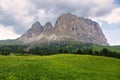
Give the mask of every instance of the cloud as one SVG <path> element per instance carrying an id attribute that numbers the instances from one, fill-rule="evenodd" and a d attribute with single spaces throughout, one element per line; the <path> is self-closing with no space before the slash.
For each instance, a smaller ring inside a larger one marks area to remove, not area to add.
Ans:
<path id="1" fill-rule="evenodd" d="M 54 0 L 30 0 L 30 1 L 34 7 L 33 13 L 34 12 L 35 12 L 37 13 L 34 13 L 35 19 L 35 20 L 39 20 L 42 24 L 44 24 L 48 21 L 50 21 L 54 23 L 56 19 L 60 14 L 65 13 L 70 13 L 80 16 L 85 17 L 98 18 L 100 20 L 105 20 L 103 19 L 104 17 L 105 16 L 112 12 L 112 10 L 114 10 L 117 6 L 114 2 L 116 1 L 114 0 L 98 0 L 100 1 L 96 0 L 69 0 L 71 1 L 67 0 L 56 0 L 58 1 Z M 107 18 L 106 21 L 108 21 Z M 106 6 L 107 3 L 107 8 Z M 102 18 L 99 18 L 100 17 Z"/>
<path id="2" fill-rule="evenodd" d="M 112 10 L 112 12 L 105 16 L 99 17 L 96 18 L 99 20 L 100 20 L 108 22 L 108 24 L 111 24 L 120 23 L 120 7 L 118 8 L 116 8 Z"/>
<path id="3" fill-rule="evenodd" d="M 24 1 L 18 0 L 11 0 L 13 1 L 7 0 L 0 0 L 0 17 L 1 15 L 0 19 L 0 23 L 1 23 L 7 26 L 12 25 L 14 26 L 16 33 L 21 33 L 25 32 L 26 28 L 27 30 L 29 26 L 30 28 L 30 24 L 32 24 L 34 19 L 34 16 L 31 16 L 28 11 L 30 7 L 30 10 L 32 6 L 29 1 L 30 0 L 22 0 Z"/>
<path id="4" fill-rule="evenodd" d="M 13 28 L 13 26 L 5 27 L 5 26 L 0 24 L 0 40 L 11 39 L 15 39 L 19 37 L 21 35 L 16 34 Z"/>
<path id="5" fill-rule="evenodd" d="M 15 30 L 16 32 L 21 34 L 22 33 L 30 27 L 34 21 L 38 20 L 42 23 L 40 24 L 44 24 L 48 21 L 50 21 L 54 23 L 56 19 L 60 14 L 65 13 L 71 13 L 75 14 L 79 16 L 88 17 L 97 17 L 106 15 L 111 12 L 114 7 L 115 7 L 114 0 L 81 0 L 56 0 L 23 0 L 24 1 L 18 0 L 11 0 L 13 1 L 7 0 L 0 0 L 0 22 L 6 25 L 11 25 L 15 26 Z M 107 8 L 106 6 L 107 3 Z"/>
<path id="6" fill-rule="evenodd" d="M 2 28 L 7 30 L 7 32 L 11 25 L 13 29 L 10 29 L 10 31 L 16 34 L 20 34 L 20 35 L 24 33 L 27 29 L 31 27 L 32 24 L 36 21 L 41 21 L 39 22 L 43 25 L 47 22 L 49 21 L 53 23 L 54 24 L 57 18 L 60 14 L 66 13 L 70 13 L 74 14 L 78 16 L 91 18 L 92 19 L 98 21 L 102 24 L 103 21 L 108 23 L 111 24 L 120 23 L 120 7 L 116 2 L 116 0 L 0 0 L 0 24 L 4 24 L 1 26 L 3 26 Z M 0 35 L 3 37 L 5 36 Z"/>
<path id="7" fill-rule="evenodd" d="M 101 0 L 97 1 L 99 0 L 69 0 L 71 1 L 67 0 L 56 0 L 58 1 L 54 0 L 31 0 L 31 2 L 35 5 L 37 9 L 43 9 L 47 11 L 52 10 L 50 9 L 54 9 L 54 11 L 58 11 L 56 13 L 60 12 L 58 13 L 65 11 L 63 12 L 68 12 L 72 13 L 79 14 L 79 16 L 86 16 L 84 17 L 93 16 L 102 16 L 110 12 L 111 10 L 115 5 L 113 4 L 114 2 L 114 0 L 103 0 L 105 1 Z M 107 3 L 107 8 L 106 6 Z"/>

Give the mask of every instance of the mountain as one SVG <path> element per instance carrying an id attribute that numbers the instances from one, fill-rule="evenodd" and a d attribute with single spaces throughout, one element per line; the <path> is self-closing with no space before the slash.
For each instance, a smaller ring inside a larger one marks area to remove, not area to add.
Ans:
<path id="1" fill-rule="evenodd" d="M 19 38 L 17 39 L 21 41 L 26 41 L 30 38 L 32 38 L 37 37 L 42 31 L 43 33 L 43 27 L 37 20 L 37 22 L 33 24 L 31 29 L 30 29 L 24 34 Z"/>
<path id="2" fill-rule="evenodd" d="M 50 31 L 48 30 L 52 29 L 53 26 L 52 25 L 50 22 L 48 22 L 44 25 L 44 29 L 43 32 Z"/>
<path id="3" fill-rule="evenodd" d="M 104 45 L 108 45 L 107 41 L 98 23 L 89 19 L 87 19 L 82 17 L 78 17 L 75 15 L 73 15 L 69 13 L 68 14 L 64 14 L 60 15 L 56 21 L 54 28 L 50 22 L 47 22 L 44 26 L 44 27 L 38 22 L 37 22 L 33 24 L 31 29 L 30 29 L 24 34 L 19 38 L 17 39 L 23 41 L 24 43 L 39 42 L 51 42 L 64 40 L 69 39 L 67 40 L 72 40 L 70 39 L 78 41 L 85 43 L 90 43 Z"/>

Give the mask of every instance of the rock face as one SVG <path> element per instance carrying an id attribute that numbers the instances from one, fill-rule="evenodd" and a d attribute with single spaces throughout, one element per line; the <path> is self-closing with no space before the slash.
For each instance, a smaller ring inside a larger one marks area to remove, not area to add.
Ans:
<path id="1" fill-rule="evenodd" d="M 43 32 L 50 31 L 48 30 L 52 29 L 52 24 L 49 22 L 48 22 L 44 25 L 44 29 Z"/>
<path id="2" fill-rule="evenodd" d="M 55 26 L 55 31 L 57 35 L 64 35 L 66 37 L 70 37 L 82 42 L 87 43 L 93 43 L 98 44 L 107 45 L 107 41 L 101 29 L 100 28 L 98 23 L 90 20 L 91 19 L 85 19 L 81 17 L 78 17 L 74 15 L 68 14 L 64 14 L 60 16 L 57 20 Z"/>
<path id="3" fill-rule="evenodd" d="M 37 22 L 33 24 L 31 29 L 30 29 L 18 39 L 21 40 L 25 42 L 29 40 L 31 38 L 38 37 L 36 36 L 40 35 L 41 32 L 43 32 L 43 27 L 37 20 Z"/>
<path id="4" fill-rule="evenodd" d="M 34 24 L 33 25 L 31 29 L 29 30 L 24 34 L 19 39 L 25 42 L 26 43 L 28 43 L 34 41 L 47 41 L 47 42 L 60 40 L 64 40 L 65 38 L 72 39 L 82 42 L 86 43 L 90 43 L 104 45 L 108 45 L 107 41 L 98 23 L 93 21 L 89 19 L 86 19 L 82 17 L 78 17 L 69 13 L 67 14 L 63 14 L 57 19 L 54 27 L 51 26 L 53 25 L 49 22 L 44 25 L 44 30 L 43 27 L 39 24 L 41 23 L 37 22 Z"/>

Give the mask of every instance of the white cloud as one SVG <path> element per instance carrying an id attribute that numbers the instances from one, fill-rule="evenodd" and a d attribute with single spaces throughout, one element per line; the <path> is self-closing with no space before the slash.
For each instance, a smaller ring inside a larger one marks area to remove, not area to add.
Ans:
<path id="1" fill-rule="evenodd" d="M 34 21 L 38 20 L 43 24 L 45 24 L 49 19 L 52 22 L 54 22 L 57 16 L 58 17 L 60 14 L 65 13 L 70 13 L 68 12 L 75 14 L 79 16 L 88 17 L 92 16 L 93 17 L 102 16 L 109 13 L 115 5 L 113 4 L 114 0 L 22 0 L 24 1 L 18 0 L 0 0 L 0 16 L 3 16 L 1 17 L 0 18 L 0 23 L 1 21 L 3 25 L 4 24 L 10 23 L 14 25 L 12 26 L 18 26 L 14 28 L 18 32 L 23 32 L 23 27 L 26 31 L 34 22 Z M 7 20 L 5 19 L 9 17 L 9 19 Z M 107 3 L 107 8 L 106 6 Z"/>
<path id="2" fill-rule="evenodd" d="M 118 8 L 113 9 L 111 13 L 103 17 L 99 18 L 100 19 L 109 23 L 109 24 L 116 23 L 120 23 L 120 7 Z"/>
<path id="3" fill-rule="evenodd" d="M 52 10 L 47 11 L 43 9 L 39 9 L 37 14 L 36 15 L 37 20 L 39 20 L 43 26 L 46 22 L 51 22 L 51 20 L 53 24 L 54 23 L 58 15 L 59 14 L 55 14 L 54 11 L 55 10 L 50 9 Z"/>
<path id="4" fill-rule="evenodd" d="M 0 24 L 0 40 L 11 39 L 15 39 L 19 37 L 21 35 L 16 34 L 14 31 L 13 27 L 12 26 L 8 26 L 6 27 Z"/>
<path id="5" fill-rule="evenodd" d="M 88 17 L 100 23 L 105 22 L 107 22 L 109 24 L 116 24 L 120 23 L 120 7 L 116 8 L 114 8 L 110 13 L 104 16 L 98 17 Z"/>
<path id="6" fill-rule="evenodd" d="M 52 8 L 59 9 L 59 11 L 63 11 L 64 10 L 65 12 L 69 12 L 77 14 L 79 14 L 79 16 L 86 16 L 84 17 L 93 16 L 100 16 L 105 14 L 109 12 L 115 5 L 113 4 L 115 0 L 98 0 L 100 1 L 96 0 L 69 0 L 71 1 L 67 0 L 56 0 L 58 1 L 54 0 L 44 0 L 46 1 L 42 0 L 31 0 L 38 8 L 39 9 L 41 8 L 49 10 Z M 107 3 L 107 8 L 106 6 Z"/>
<path id="7" fill-rule="evenodd" d="M 34 16 L 30 15 L 29 10 L 33 9 L 34 7 L 30 1 L 31 0 L 22 0 L 24 1 L 18 0 L 11 0 L 13 1 L 9 0 L 0 0 L 0 16 L 3 16 L 1 17 L 0 17 L 0 21 L 2 24 L 9 25 L 9 23 L 13 25 L 17 33 L 18 32 L 19 32 L 25 29 L 28 29 L 34 21 Z"/>

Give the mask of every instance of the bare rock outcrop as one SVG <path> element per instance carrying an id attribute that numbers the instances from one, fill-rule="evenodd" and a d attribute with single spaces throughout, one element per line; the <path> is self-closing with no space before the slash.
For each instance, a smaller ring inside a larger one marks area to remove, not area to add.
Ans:
<path id="1" fill-rule="evenodd" d="M 39 36 L 42 31 L 43 33 L 43 27 L 38 21 L 36 22 L 32 25 L 31 29 L 30 29 L 19 38 L 17 39 L 24 41 L 25 42 L 29 41 L 30 38 L 34 38 L 38 36 L 38 34 Z"/>
<path id="2" fill-rule="evenodd" d="M 76 40 L 86 43 L 91 43 L 104 45 L 108 45 L 107 41 L 98 23 L 93 21 L 89 19 L 81 18 L 83 17 L 78 17 L 75 15 L 70 14 L 68 13 L 69 14 L 64 14 L 59 17 L 56 22 L 55 27 L 55 32 L 58 36 L 62 36 L 61 35 L 65 37 L 70 37 Z"/>
<path id="3" fill-rule="evenodd" d="M 60 15 L 56 21 L 54 28 L 50 22 L 49 22 L 44 25 L 44 29 L 43 26 L 38 22 L 37 22 L 33 24 L 31 29 L 30 29 L 24 34 L 19 38 L 19 40 L 23 40 L 25 43 L 35 41 L 33 42 L 37 41 L 41 41 L 40 42 L 44 41 L 48 42 L 49 41 L 56 41 L 61 39 L 64 40 L 64 38 L 68 38 L 72 39 L 85 43 L 90 43 L 104 45 L 108 45 L 107 41 L 98 23 L 89 19 L 87 19 L 82 17 L 78 17 L 75 15 L 73 15 L 69 13 L 67 14 L 62 14 L 61 17 Z"/>

